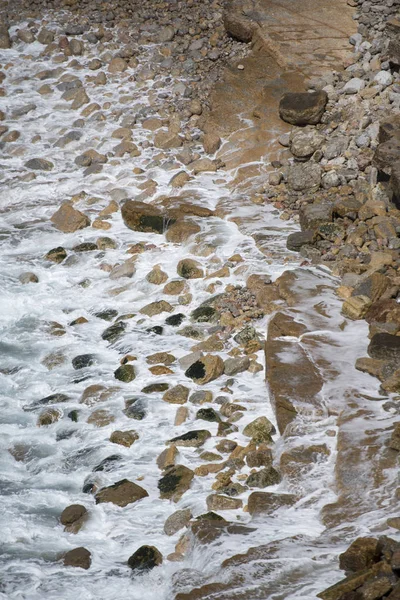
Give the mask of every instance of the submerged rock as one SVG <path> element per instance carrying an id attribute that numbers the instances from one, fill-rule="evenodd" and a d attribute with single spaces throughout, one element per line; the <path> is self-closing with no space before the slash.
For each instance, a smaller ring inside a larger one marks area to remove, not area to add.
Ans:
<path id="1" fill-rule="evenodd" d="M 211 436 L 210 432 L 206 430 L 193 430 L 181 435 L 171 439 L 168 443 L 172 443 L 177 446 L 199 447 L 203 445 Z"/>

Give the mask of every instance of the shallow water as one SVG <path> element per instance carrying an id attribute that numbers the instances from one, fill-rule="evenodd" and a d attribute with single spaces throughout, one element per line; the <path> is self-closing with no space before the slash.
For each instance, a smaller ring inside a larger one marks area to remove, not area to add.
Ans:
<path id="1" fill-rule="evenodd" d="M 1 568 L 0 597 L 15 600 L 92 599 L 113 600 L 125 595 L 134 600 L 167 600 L 206 581 L 223 581 L 229 575 L 218 571 L 222 560 L 256 546 L 282 540 L 273 558 L 245 568 L 238 592 L 249 598 L 315 598 L 316 593 L 339 578 L 335 557 L 356 534 L 364 534 L 376 527 L 384 531 L 390 505 L 371 510 L 347 527 L 340 526 L 337 532 L 327 532 L 320 518 L 321 507 L 335 500 L 333 485 L 337 438 L 326 436 L 326 430 L 338 430 L 333 409 L 315 419 L 301 419 L 292 443 L 326 443 L 332 451 L 328 460 L 316 464 L 300 484 L 302 498 L 295 506 L 253 521 L 254 533 L 221 536 L 213 545 L 197 547 L 180 563 L 166 561 L 147 575 L 133 578 L 125 562 L 142 543 L 156 546 L 165 557 L 172 552 L 183 531 L 168 538 L 163 532 L 164 520 L 177 509 L 190 508 L 195 516 L 206 512 L 206 498 L 211 490 L 212 476 L 195 478 L 190 489 L 177 504 L 159 498 L 157 483 L 161 475 L 155 461 L 168 439 L 191 429 L 205 428 L 215 435 L 218 425 L 195 420 L 197 407 L 190 405 L 187 423 L 174 427 L 176 406 L 162 402 L 161 393 L 146 395 L 140 391 L 147 384 L 166 381 L 172 386 L 181 383 L 196 391 L 176 362 L 173 374 L 155 377 L 149 372 L 145 357 L 157 351 L 170 351 L 177 359 L 188 354 L 197 341 L 177 334 L 175 328 L 164 324 L 167 312 L 149 319 L 138 312 L 148 302 L 165 299 L 188 319 L 191 311 L 210 296 L 206 286 L 217 279 L 189 280 L 192 304 L 178 305 L 176 296 L 162 295 L 161 287 L 148 283 L 144 277 L 157 263 L 171 280 L 177 277 L 176 266 L 181 257 L 195 257 L 210 274 L 222 266 L 233 254 L 240 253 L 246 268 L 222 281 L 242 286 L 251 273 L 268 273 L 273 279 L 299 264 L 298 257 L 285 251 L 285 237 L 297 225 L 280 220 L 276 210 L 233 194 L 229 185 L 235 176 L 235 171 L 199 175 L 184 188 L 199 195 L 201 205 L 212 209 L 229 196 L 229 218 L 240 217 L 240 226 L 226 218 L 196 219 L 202 228 L 201 245 L 215 248 L 206 256 L 192 240 L 184 246 L 167 243 L 162 235 L 133 232 L 124 225 L 119 212 L 113 214 L 109 231 L 87 228 L 68 235 L 57 231 L 48 220 L 64 200 L 84 190 L 87 196 L 74 205 L 92 218 L 114 198 L 134 198 L 143 191 L 138 187 L 148 178 L 157 182 L 157 196 L 175 194 L 168 181 L 183 167 L 151 145 L 136 158 L 110 159 L 99 174 L 82 177 L 83 170 L 73 163 L 76 156 L 91 147 L 106 154 L 120 141 L 110 138 L 125 116 L 140 114 L 141 108 L 155 104 L 148 114 L 157 114 L 158 94 L 167 92 L 172 100 L 174 82 L 141 82 L 110 76 L 106 87 L 85 86 L 92 102 L 111 104 L 102 110 L 106 120 L 86 119 L 81 138 L 62 149 L 53 145 L 81 115 L 61 99 L 62 91 L 41 97 L 36 90 L 45 83 L 56 84 L 56 79 L 37 80 L 34 73 L 59 66 L 40 55 L 44 47 L 36 43 L 1 52 L 2 64 L 8 63 L 5 97 L 0 97 L 0 109 L 7 113 L 32 101 L 37 108 L 14 122 L 7 118 L 8 127 L 22 131 L 18 141 L 6 146 L 13 149 L 2 157 L 0 288 L 0 391 L 3 403 L 0 414 Z M 353 322 L 341 331 L 340 303 L 332 291 L 335 281 L 326 270 L 314 269 L 331 288 L 320 293 L 328 316 L 315 336 L 329 337 L 331 343 L 322 345 L 319 353 L 341 373 L 323 387 L 326 406 L 342 411 L 348 389 L 377 397 L 377 381 L 354 370 L 354 360 L 367 352 L 367 325 Z M 124 478 L 138 480 L 150 496 L 124 508 L 96 502 L 81 489 L 94 468 L 111 453 L 122 456 L 111 471 L 94 473 L 99 486 L 109 485 Z M 229 385 L 233 398 L 248 408 L 240 422 L 240 429 L 261 414 L 275 421 L 262 373 L 242 373 Z M 123 354 L 134 354 L 137 377 L 132 383 L 122 384 L 110 399 L 93 407 L 78 403 L 83 391 L 91 384 L 116 385 L 114 373 Z M 112 281 L 100 265 L 124 262 L 128 246 L 144 240 L 155 246 L 138 257 L 135 276 Z M 110 346 L 100 335 L 111 324 L 93 315 L 105 309 L 116 309 L 119 315 L 134 313 L 121 340 Z M 37 428 L 38 400 L 55 393 L 67 394 L 69 401 L 57 405 L 64 416 L 50 427 Z M 90 518 L 78 535 L 64 533 L 57 519 L 65 507 L 78 502 L 89 508 Z M 78 545 L 92 552 L 92 567 L 87 571 L 65 567 L 54 559 Z M 26 160 L 39 156 L 54 161 L 55 168 L 32 181 L 24 180 Z M 118 248 L 77 254 L 70 250 L 80 242 L 96 241 L 101 235 L 116 239 Z M 360 400 L 369 406 L 368 428 L 390 425 L 392 416 L 381 409 L 379 403 Z M 109 442 L 110 434 L 117 429 L 138 431 L 139 439 L 130 449 Z M 139 422 L 123 414 L 126 399 L 142 398 L 148 414 Z M 100 428 L 85 422 L 94 408 L 107 408 L 116 420 Z M 180 448 L 179 462 L 193 468 L 201 464 L 198 449 Z M 45 260 L 43 255 L 56 246 L 66 247 L 69 257 L 60 265 Z M 76 372 L 70 361 L 80 354 L 94 354 L 96 364 Z M 42 363 L 45 356 L 56 351 L 65 355 L 65 362 L 50 371 Z M 246 525 L 252 520 L 244 511 L 219 511 L 226 519 Z M 132 135 L 136 145 L 154 136 L 140 125 L 140 115 Z M 38 284 L 21 285 L 17 276 L 31 270 L 40 278 Z M 61 64 L 64 70 L 81 78 L 90 73 L 84 57 L 80 71 Z M 66 333 L 57 338 L 49 334 L 48 322 L 61 323 Z M 219 396 L 226 377 L 204 387 Z M 262 337 L 266 335 L 267 316 L 253 323 Z M 25 460 L 17 462 L 7 449 L 20 446 Z M 244 446 L 249 440 L 239 432 L 228 436 Z M 157 324 L 165 328 L 162 336 L 146 331 Z M 89 320 L 84 325 L 68 325 L 81 315 Z M 201 450 L 214 450 L 215 440 L 212 436 Z M 68 415 L 74 409 L 80 410 L 77 424 Z M 292 491 L 283 483 L 267 490 Z M 148 47 L 141 62 L 150 60 L 153 49 Z M 277 457 L 284 443 L 276 437 Z M 262 253 L 253 236 L 262 236 Z M 133 167 L 144 168 L 143 175 L 134 175 Z M 127 104 L 120 99 L 127 94 L 133 99 Z M 363 414 L 357 427 L 367 426 Z M 264 365 L 263 353 L 259 352 L 257 361 Z M 200 326 L 206 335 L 209 324 Z M 240 497 L 246 502 L 250 490 Z M 32 144 L 35 134 L 42 138 Z"/>

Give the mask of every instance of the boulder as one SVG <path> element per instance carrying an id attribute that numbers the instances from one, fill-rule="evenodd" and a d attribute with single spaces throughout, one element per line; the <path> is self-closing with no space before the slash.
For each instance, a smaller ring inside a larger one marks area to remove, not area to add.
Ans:
<path id="1" fill-rule="evenodd" d="M 247 43 L 251 42 L 252 38 L 257 27 L 256 22 L 252 20 L 245 15 L 244 8 L 245 2 L 236 0 L 235 2 L 230 2 L 224 11 L 223 16 L 223 22 L 226 32 L 233 38 L 241 42 Z"/>
<path id="2" fill-rule="evenodd" d="M 161 553 L 154 546 L 150 546 L 144 545 L 139 548 L 134 554 L 132 554 L 128 560 L 128 566 L 135 572 L 144 572 L 149 571 L 161 564 L 162 564 L 163 560 Z"/>
<path id="3" fill-rule="evenodd" d="M 179 454 L 177 449 L 173 444 L 167 448 L 158 456 L 157 461 L 157 465 L 160 470 L 164 470 L 170 467 L 175 465 L 175 460 Z"/>
<path id="4" fill-rule="evenodd" d="M 79 547 L 69 551 L 64 555 L 63 560 L 64 566 L 78 567 L 86 570 L 90 568 L 91 564 L 91 553 L 87 549 L 83 547 Z"/>
<path id="5" fill-rule="evenodd" d="M 173 404 L 185 404 L 188 398 L 189 393 L 189 389 L 182 385 L 177 385 L 170 389 L 165 392 L 163 396 L 163 401 Z"/>
<path id="6" fill-rule="evenodd" d="M 167 230 L 169 226 L 173 224 L 174 220 L 168 218 L 166 214 L 162 212 L 159 208 L 153 205 L 138 201 L 129 200 L 124 203 L 121 209 L 121 214 L 124 222 L 127 227 L 133 230 L 143 232 L 150 232 L 162 234 Z"/>
<path id="7" fill-rule="evenodd" d="M 124 479 L 102 489 L 95 495 L 96 503 L 112 503 L 120 507 L 124 507 L 148 496 L 148 494 L 146 490 L 134 483 L 126 479 Z"/>
<path id="8" fill-rule="evenodd" d="M 192 518 L 192 514 L 190 509 L 183 509 L 175 512 L 168 517 L 164 525 L 164 532 L 169 536 L 173 535 L 181 529 L 185 527 L 189 524 L 190 519 Z"/>
<path id="9" fill-rule="evenodd" d="M 311 127 L 304 130 L 295 130 L 290 136 L 290 150 L 295 157 L 299 159 L 308 159 L 315 151 L 321 147 L 324 141 L 324 137 L 316 131 L 316 129 Z"/>
<path id="10" fill-rule="evenodd" d="M 224 372 L 224 362 L 219 355 L 215 355 L 207 354 L 192 364 L 185 372 L 186 377 L 191 378 L 196 384 L 203 385 L 220 377 Z"/>
<path id="11" fill-rule="evenodd" d="M 387 360 L 391 360 L 400 361 L 400 336 L 393 335 L 386 333 L 377 333 L 372 338 L 368 348 L 368 354 L 373 358 Z"/>
<path id="12" fill-rule="evenodd" d="M 209 132 L 204 135 L 203 140 L 203 145 L 204 151 L 208 154 L 213 154 L 220 148 L 221 144 L 221 138 L 214 132 Z"/>
<path id="13" fill-rule="evenodd" d="M 183 465 L 175 465 L 166 469 L 163 477 L 158 481 L 158 488 L 160 491 L 160 499 L 170 499 L 175 502 L 179 501 L 183 494 L 190 488 L 191 482 L 194 476 L 194 472 Z"/>
<path id="14" fill-rule="evenodd" d="M 211 436 L 210 432 L 206 430 L 193 430 L 181 435 L 171 439 L 169 442 L 177 446 L 195 447 L 199 447 L 203 445 Z"/>
<path id="15" fill-rule="evenodd" d="M 321 118 L 324 113 L 328 98 L 327 93 L 322 90 L 313 92 L 297 93 L 288 92 L 280 99 L 279 110 L 279 114 L 282 120 L 291 124 L 300 126 L 309 125 L 315 125 L 320 122 Z"/>
<path id="16" fill-rule="evenodd" d="M 51 220 L 57 229 L 65 233 L 71 233 L 89 226 L 90 224 L 90 219 L 83 213 L 75 209 L 69 204 L 65 203 L 52 215 Z"/>
<path id="17" fill-rule="evenodd" d="M 380 557 L 379 548 L 379 543 L 378 539 L 370 537 L 360 537 L 353 542 L 346 551 L 339 555 L 339 567 L 347 573 L 354 573 L 360 570 L 371 567 L 374 563 L 378 562 Z"/>
<path id="18" fill-rule="evenodd" d="M 259 514 L 271 514 L 276 510 L 284 506 L 287 507 L 294 505 L 297 500 L 296 496 L 289 494 L 281 494 L 269 492 L 252 492 L 248 499 L 248 510 L 251 516 L 255 516 Z"/>
<path id="19" fill-rule="evenodd" d="M 368 297 L 363 295 L 353 296 L 344 301 L 341 311 L 343 315 L 352 320 L 359 320 L 364 318 L 367 312 L 370 307 L 372 302 Z"/>

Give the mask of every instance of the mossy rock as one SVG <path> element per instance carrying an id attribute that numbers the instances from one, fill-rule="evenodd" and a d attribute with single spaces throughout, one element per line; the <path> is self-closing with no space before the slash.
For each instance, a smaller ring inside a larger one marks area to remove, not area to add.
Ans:
<path id="1" fill-rule="evenodd" d="M 135 370 L 133 365 L 127 364 L 125 365 L 121 365 L 114 373 L 114 377 L 119 380 L 123 382 L 128 383 L 134 380 L 136 376 Z"/>

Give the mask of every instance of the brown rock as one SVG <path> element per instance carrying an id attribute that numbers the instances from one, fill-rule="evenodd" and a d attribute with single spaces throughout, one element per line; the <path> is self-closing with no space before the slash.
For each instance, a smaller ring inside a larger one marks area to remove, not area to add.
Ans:
<path id="1" fill-rule="evenodd" d="M 252 492 L 248 499 L 248 511 L 253 516 L 260 514 L 270 514 L 276 510 L 284 506 L 293 506 L 297 501 L 296 495 L 288 494 L 281 494 L 269 492 Z"/>
<path id="2" fill-rule="evenodd" d="M 115 421 L 115 416 L 107 410 L 100 409 L 93 411 L 87 420 L 87 424 L 92 424 L 98 427 L 104 427 Z"/>
<path id="3" fill-rule="evenodd" d="M 193 380 L 197 384 L 203 385 L 220 377 L 224 372 L 224 362 L 220 356 L 208 354 L 195 362 L 185 371 L 185 375 Z"/>
<path id="4" fill-rule="evenodd" d="M 63 558 L 64 566 L 78 567 L 86 570 L 90 568 L 91 564 L 91 554 L 88 550 L 83 547 L 79 547 L 72 550 L 66 553 Z"/>
<path id="5" fill-rule="evenodd" d="M 165 392 L 163 396 L 163 401 L 173 404 L 185 404 L 188 398 L 189 393 L 189 389 L 182 385 L 177 385 L 170 389 Z"/>
<path id="6" fill-rule="evenodd" d="M 159 301 L 153 302 L 141 308 L 139 312 L 148 316 L 154 316 L 159 314 L 163 312 L 173 312 L 173 307 L 166 300 Z"/>
<path id="7" fill-rule="evenodd" d="M 112 74 L 121 73 L 127 70 L 128 66 L 127 62 L 123 59 L 119 57 L 116 57 L 111 60 L 108 67 L 108 71 Z"/>
<path id="8" fill-rule="evenodd" d="M 164 470 L 170 467 L 175 465 L 175 460 L 179 454 L 176 446 L 172 445 L 167 448 L 158 456 L 157 461 L 157 465 L 160 470 Z"/>
<path id="9" fill-rule="evenodd" d="M 191 279 L 200 278 L 204 277 L 204 273 L 202 269 L 200 264 L 196 261 L 192 259 L 182 259 L 177 266 L 177 274 L 186 279 Z"/>
<path id="10" fill-rule="evenodd" d="M 116 430 L 111 434 L 110 439 L 111 442 L 127 447 L 131 447 L 133 443 L 139 439 L 139 436 L 135 430 L 122 431 Z"/>
<path id="11" fill-rule="evenodd" d="M 370 567 L 379 560 L 379 543 L 378 539 L 370 537 L 362 537 L 356 539 L 345 552 L 339 555 L 339 567 L 347 573 L 354 573 L 357 571 Z"/>
<path id="12" fill-rule="evenodd" d="M 187 289 L 187 283 L 183 280 L 173 280 L 166 284 L 163 289 L 163 293 L 167 295 L 178 295 L 180 294 Z"/>
<path id="13" fill-rule="evenodd" d="M 172 225 L 174 221 L 167 219 L 166 215 L 157 207 L 153 205 L 138 201 L 128 200 L 122 207 L 121 212 L 125 225 L 133 230 L 143 232 L 152 232 L 162 234 L 167 230 L 168 226 Z"/>
<path id="14" fill-rule="evenodd" d="M 56 422 L 60 419 L 62 415 L 61 411 L 55 408 L 48 408 L 43 411 L 39 414 L 37 421 L 37 425 L 38 427 L 51 425 Z"/>
<path id="15" fill-rule="evenodd" d="M 178 220 L 170 227 L 166 233 L 166 241 L 173 243 L 182 243 L 186 241 L 190 237 L 202 231 L 199 225 L 190 220 Z"/>
<path id="16" fill-rule="evenodd" d="M 168 275 L 164 272 L 161 270 L 160 266 L 157 265 L 153 267 L 153 269 L 146 276 L 146 280 L 150 283 L 157 285 L 160 285 L 164 283 L 168 280 Z"/>
<path id="17" fill-rule="evenodd" d="M 165 475 L 158 481 L 158 488 L 160 491 L 160 499 L 170 499 L 177 503 L 185 492 L 190 488 L 191 482 L 194 476 L 194 472 L 183 465 L 178 465 L 176 466 L 172 466 L 165 470 Z"/>
<path id="18" fill-rule="evenodd" d="M 171 536 L 178 532 L 181 529 L 187 526 L 189 522 L 192 517 L 191 509 L 184 509 L 182 510 L 178 510 L 168 517 L 164 525 L 164 531 L 166 535 Z"/>
<path id="19" fill-rule="evenodd" d="M 89 226 L 90 222 L 89 218 L 83 213 L 75 209 L 69 204 L 65 203 L 52 215 L 51 220 L 56 228 L 65 233 L 71 233 Z"/>
<path id="20" fill-rule="evenodd" d="M 81 528 L 84 523 L 87 519 L 88 515 L 87 509 L 82 505 L 77 504 L 75 505 L 71 505 L 65 508 L 62 513 L 60 517 L 60 521 L 63 526 L 64 524 L 64 530 L 73 533 L 77 533 Z"/>
<path id="21" fill-rule="evenodd" d="M 279 116 L 285 121 L 293 125 L 314 125 L 319 123 L 324 112 L 328 99 L 326 91 L 320 90 L 319 91 L 308 93 L 286 93 L 281 99 L 279 107 Z"/>
<path id="22" fill-rule="evenodd" d="M 208 154 L 215 154 L 220 147 L 221 145 L 221 138 L 215 133 L 211 132 L 204 134 L 203 141 L 203 145 L 204 151 Z"/>
<path id="23" fill-rule="evenodd" d="M 230 497 L 217 494 L 213 494 L 208 496 L 206 501 L 208 510 L 214 511 L 215 510 L 236 510 L 242 507 L 243 503 L 240 499 Z"/>
<path id="24" fill-rule="evenodd" d="M 109 502 L 117 505 L 123 507 L 135 502 L 148 496 L 148 494 L 146 490 L 132 482 L 126 479 L 123 479 L 110 486 L 103 488 L 95 495 L 96 503 L 107 503 Z"/>

